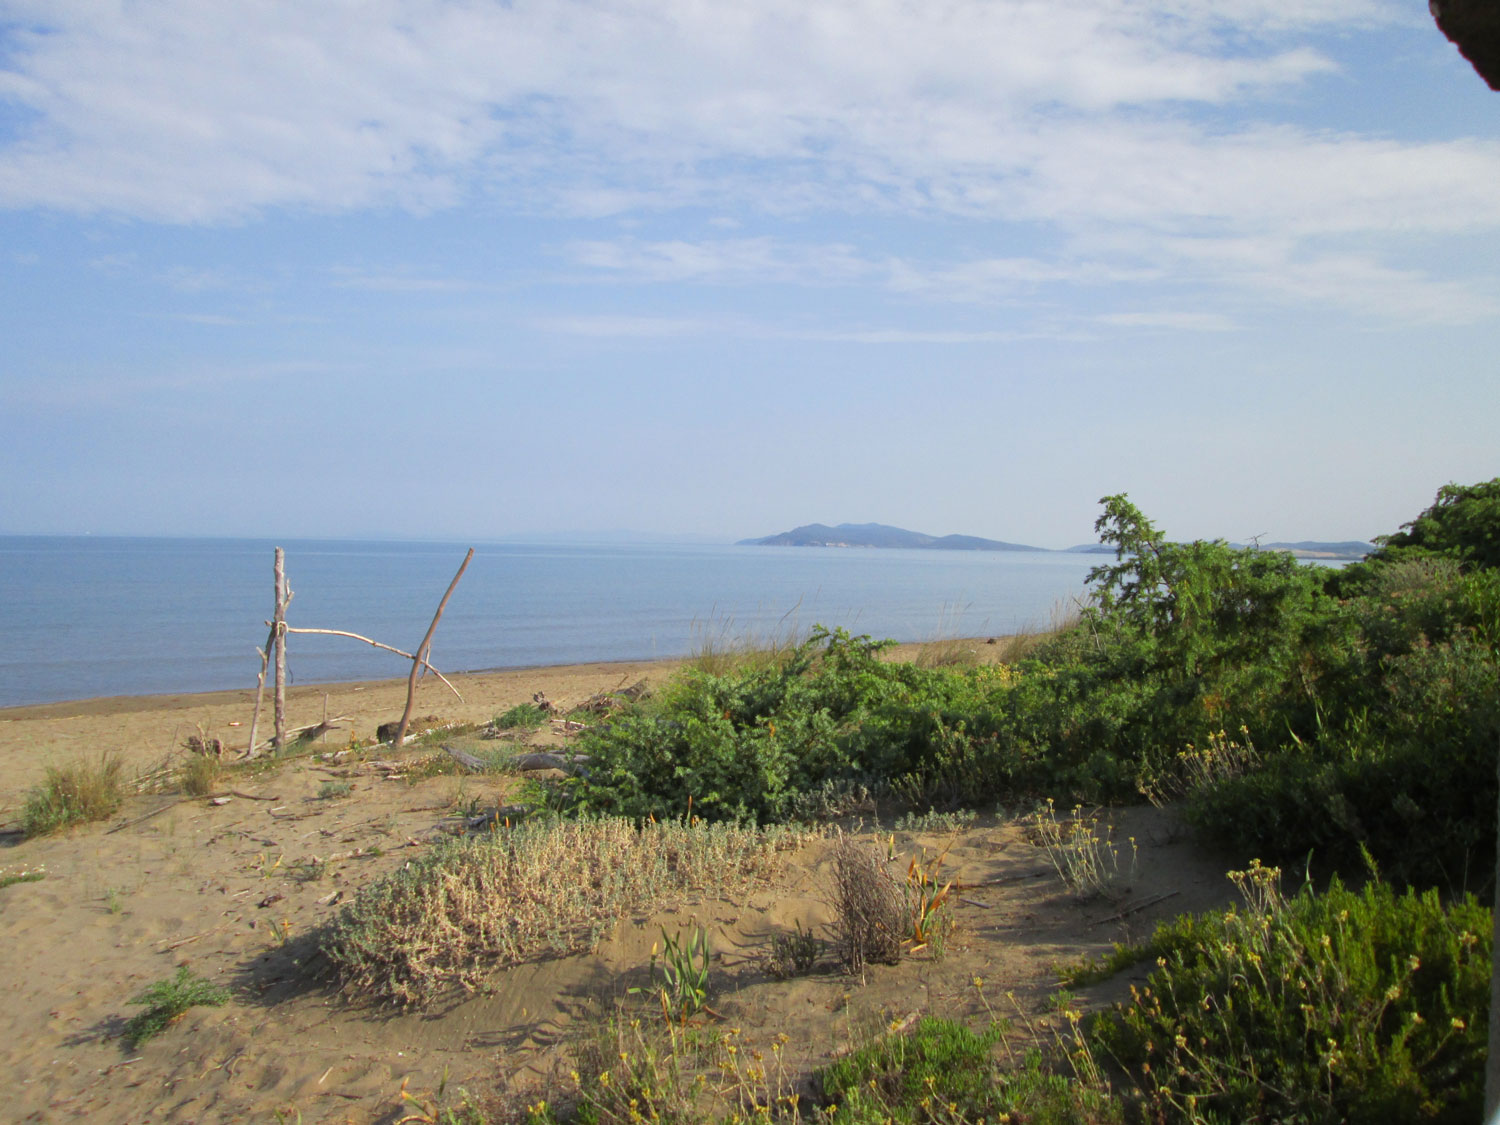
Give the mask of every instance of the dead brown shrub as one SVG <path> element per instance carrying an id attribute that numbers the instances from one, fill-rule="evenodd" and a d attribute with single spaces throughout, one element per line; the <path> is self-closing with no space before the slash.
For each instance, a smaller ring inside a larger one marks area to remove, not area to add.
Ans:
<path id="1" fill-rule="evenodd" d="M 862 973 L 868 963 L 894 964 L 899 962 L 907 924 L 903 891 L 889 871 L 883 857 L 870 847 L 841 834 L 834 846 L 832 859 L 834 883 L 833 897 L 835 946 L 840 962 L 849 973 Z"/>

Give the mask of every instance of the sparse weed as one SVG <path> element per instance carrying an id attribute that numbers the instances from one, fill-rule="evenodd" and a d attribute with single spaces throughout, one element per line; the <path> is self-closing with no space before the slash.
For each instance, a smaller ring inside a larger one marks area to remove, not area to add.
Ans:
<path id="1" fill-rule="evenodd" d="M 70 826 L 108 819 L 123 801 L 122 762 L 116 757 L 106 754 L 91 763 L 79 762 L 63 767 L 47 767 L 43 783 L 29 791 L 22 814 L 23 829 L 27 837 L 46 835 Z"/>
<path id="2" fill-rule="evenodd" d="M 0 875 L 0 890 L 17 884 L 41 881 L 45 878 L 45 868 L 39 866 L 38 868 Z"/>
<path id="3" fill-rule="evenodd" d="M 789 661 L 803 640 L 796 623 L 796 614 L 799 607 L 795 607 L 781 618 L 777 628 L 766 634 L 739 631 L 731 617 L 714 624 L 694 621 L 692 629 L 694 639 L 684 665 L 687 669 L 712 676 L 723 676 L 735 673 L 780 667 Z"/>
<path id="4" fill-rule="evenodd" d="M 949 669 L 973 667 L 982 663 L 979 647 L 985 642 L 965 639 L 944 639 L 923 644 L 917 653 L 914 662 L 917 667 L 925 669 Z"/>
<path id="5" fill-rule="evenodd" d="M 773 936 L 770 951 L 764 960 L 767 974 L 778 980 L 785 980 L 811 973 L 825 950 L 827 944 L 808 930 L 803 930 L 800 920 L 795 923 L 795 930 L 792 934 L 781 933 Z"/>
<path id="6" fill-rule="evenodd" d="M 352 783 L 342 780 L 326 780 L 321 783 L 315 799 L 320 800 L 328 800 L 348 796 L 352 791 Z"/>
<path id="7" fill-rule="evenodd" d="M 1205 791 L 1222 782 L 1244 775 L 1257 767 L 1261 760 L 1250 738 L 1248 728 L 1240 726 L 1239 741 L 1232 739 L 1222 730 L 1210 734 L 1202 749 L 1189 742 L 1168 768 L 1138 782 L 1139 791 L 1154 805 L 1160 807 Z"/>
<path id="8" fill-rule="evenodd" d="M 322 879 L 328 871 L 328 864 L 326 860 L 315 859 L 297 861 L 288 867 L 288 871 L 294 880 L 300 883 L 312 882 Z"/>
<path id="9" fill-rule="evenodd" d="M 123 906 L 124 892 L 119 888 L 111 887 L 106 889 L 103 897 L 106 909 L 110 914 L 117 915 L 123 912 Z"/>
<path id="10" fill-rule="evenodd" d="M 1122 870 L 1120 863 L 1120 848 L 1114 843 L 1112 826 L 1096 827 L 1096 818 L 1077 805 L 1065 820 L 1059 821 L 1051 798 L 1026 820 L 1034 843 L 1045 850 L 1056 871 L 1070 889 L 1081 897 L 1092 897 L 1105 893 L 1120 879 L 1132 876 L 1135 870 L 1138 851 L 1134 838 L 1129 839 L 1130 855 L 1128 867 Z"/>
<path id="11" fill-rule="evenodd" d="M 156 982 L 136 995 L 129 1003 L 136 1005 L 145 1005 L 147 1009 L 126 1022 L 124 1037 L 129 1046 L 136 1047 L 154 1037 L 194 1006 L 222 1006 L 229 998 L 228 991 L 192 974 L 186 967 L 180 967 L 173 978 Z"/>
<path id="12" fill-rule="evenodd" d="M 901 817 L 895 822 L 894 830 L 899 832 L 916 833 L 961 832 L 974 826 L 978 816 L 976 811 L 963 809 L 947 812 L 939 812 L 929 809 L 927 813 L 919 814 L 912 812 Z"/>

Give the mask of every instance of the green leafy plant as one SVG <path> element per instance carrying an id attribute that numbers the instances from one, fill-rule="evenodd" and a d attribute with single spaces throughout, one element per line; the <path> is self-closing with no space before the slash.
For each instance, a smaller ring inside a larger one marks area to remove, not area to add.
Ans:
<path id="1" fill-rule="evenodd" d="M 925 849 L 910 859 L 905 878 L 906 901 L 909 914 L 908 940 L 911 953 L 930 948 L 934 956 L 941 956 L 945 939 L 952 926 L 952 918 L 947 904 L 953 885 L 951 880 L 940 884 L 938 873 L 947 854 L 947 848 L 928 862 Z"/>
<path id="2" fill-rule="evenodd" d="M 230 998 L 227 990 L 191 973 L 186 967 L 181 967 L 174 977 L 153 983 L 130 1000 L 130 1004 L 146 1006 L 146 1010 L 131 1018 L 124 1028 L 124 1039 L 134 1048 L 157 1035 L 194 1006 L 222 1006 Z"/>
<path id="3" fill-rule="evenodd" d="M 665 1018 L 685 1024 L 690 1017 L 706 1009 L 709 985 L 711 955 L 706 930 L 700 926 L 691 931 L 685 945 L 680 934 L 670 934 L 663 928 L 660 943 L 654 944 L 651 953 L 651 969 L 652 987 L 658 996 Z M 631 989 L 635 994 L 643 990 Z"/>

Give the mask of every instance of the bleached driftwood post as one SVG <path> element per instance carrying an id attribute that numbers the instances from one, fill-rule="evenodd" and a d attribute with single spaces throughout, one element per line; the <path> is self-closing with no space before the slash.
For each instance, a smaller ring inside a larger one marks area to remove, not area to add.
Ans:
<path id="1" fill-rule="evenodd" d="M 392 747 L 401 747 L 413 712 L 415 689 L 420 670 L 426 662 L 435 631 L 450 597 L 464 573 L 474 554 L 475 550 L 471 547 L 440 602 L 427 632 L 414 655 L 408 681 L 408 693 L 405 708 Z"/>
<path id="2" fill-rule="evenodd" d="M 271 652 L 273 648 L 275 636 L 275 627 L 273 623 L 264 649 L 257 650 L 261 658 L 261 666 L 258 676 L 256 698 L 249 734 L 249 742 L 246 752 L 246 757 L 253 758 L 258 756 L 257 740 L 259 717 L 262 705 L 266 678 Z"/>
<path id="3" fill-rule="evenodd" d="M 286 738 L 285 691 L 287 674 L 286 667 L 285 612 L 290 598 L 285 577 L 283 548 L 277 547 L 275 551 L 274 573 L 275 581 L 275 609 L 272 626 L 274 657 L 274 719 L 275 733 L 273 745 L 275 751 L 279 752 L 284 749 Z"/>

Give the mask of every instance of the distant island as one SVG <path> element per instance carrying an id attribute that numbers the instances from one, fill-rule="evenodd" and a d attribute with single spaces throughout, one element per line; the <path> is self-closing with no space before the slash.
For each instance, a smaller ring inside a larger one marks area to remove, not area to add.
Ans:
<path id="1" fill-rule="evenodd" d="M 736 545 L 755 546 L 930 549 L 939 550 L 1043 552 L 1051 549 L 966 535 L 937 536 L 876 523 L 827 525 L 814 523 L 769 536 L 738 540 Z M 1300 541 L 1261 544 L 1261 549 L 1287 552 L 1298 558 L 1321 560 L 1358 560 L 1374 549 L 1372 543 L 1356 541 L 1329 542 Z M 1065 548 L 1067 553 L 1115 554 L 1115 547 L 1094 543 Z M 1250 544 L 1232 544 L 1241 548 Z"/>
<path id="2" fill-rule="evenodd" d="M 844 523 L 833 527 L 821 524 L 805 525 L 786 532 L 765 537 L 740 540 L 736 545 L 761 546 L 894 548 L 981 551 L 1042 551 L 1047 549 L 1037 547 L 962 535 L 936 536 L 876 523 L 854 524 Z"/>

